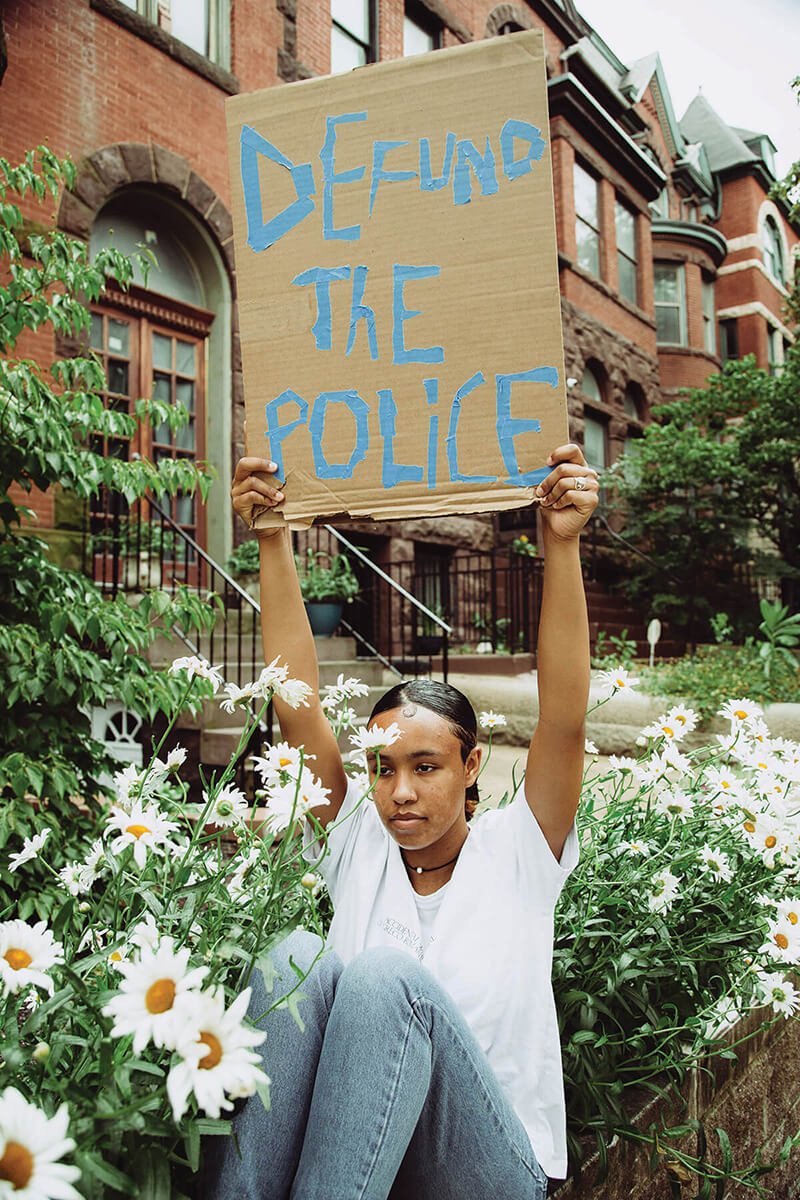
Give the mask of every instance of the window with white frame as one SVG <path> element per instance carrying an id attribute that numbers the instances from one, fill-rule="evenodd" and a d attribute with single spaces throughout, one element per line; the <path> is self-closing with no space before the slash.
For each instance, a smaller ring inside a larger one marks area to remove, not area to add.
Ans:
<path id="1" fill-rule="evenodd" d="M 618 284 L 620 295 L 635 305 L 638 301 L 638 272 L 636 238 L 636 214 L 617 199 L 615 207 L 615 215 L 617 250 Z"/>
<path id="2" fill-rule="evenodd" d="M 439 48 L 441 41 L 441 30 L 433 22 L 426 10 L 421 6 L 407 3 L 403 23 L 403 52 L 404 56 L 418 55 Z"/>
<path id="3" fill-rule="evenodd" d="M 375 61 L 374 30 L 374 0 L 331 0 L 331 74 L 341 73 Z"/>
<path id="4" fill-rule="evenodd" d="M 764 262 L 771 277 L 779 283 L 783 283 L 785 278 L 784 271 L 783 244 L 780 232 L 773 218 L 769 216 L 764 221 Z"/>
<path id="5" fill-rule="evenodd" d="M 685 277 L 683 264 L 669 264 L 664 263 L 654 265 L 654 287 L 657 331 L 657 342 L 660 344 L 687 345 L 687 337 Z"/>
<path id="6" fill-rule="evenodd" d="M 230 69 L 230 0 L 122 0 L 123 4 L 154 24 L 159 25 L 176 38 L 204 57 L 226 69 Z"/>
<path id="7" fill-rule="evenodd" d="M 576 255 L 578 265 L 594 275 L 600 277 L 600 245 L 601 239 L 599 209 L 599 181 L 576 162 L 574 168 L 574 191 L 576 222 Z"/>
<path id="8" fill-rule="evenodd" d="M 709 354 L 717 355 L 715 309 L 715 292 L 713 280 L 702 278 L 702 306 L 704 337 L 704 348 Z"/>

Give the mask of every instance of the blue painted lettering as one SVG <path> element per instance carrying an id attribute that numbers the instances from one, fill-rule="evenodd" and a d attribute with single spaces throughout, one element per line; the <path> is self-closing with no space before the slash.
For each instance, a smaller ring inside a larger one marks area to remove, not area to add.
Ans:
<path id="1" fill-rule="evenodd" d="M 419 266 L 395 264 L 393 268 L 393 329 L 392 333 L 393 359 L 394 364 L 422 363 L 427 364 L 444 362 L 444 350 L 442 346 L 409 349 L 405 347 L 404 336 L 404 322 L 421 314 L 421 310 L 411 310 L 405 308 L 403 289 L 406 281 L 410 280 L 437 277 L 440 273 L 440 266 Z"/>

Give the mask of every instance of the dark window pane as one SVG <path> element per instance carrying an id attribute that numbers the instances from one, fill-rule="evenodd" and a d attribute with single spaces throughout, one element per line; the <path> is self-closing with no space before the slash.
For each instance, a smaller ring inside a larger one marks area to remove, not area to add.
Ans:
<path id="1" fill-rule="evenodd" d="M 159 400 L 167 402 L 171 402 L 171 380 L 169 376 L 155 374 L 153 381 L 153 398 Z"/>
<path id="2" fill-rule="evenodd" d="M 195 373 L 195 355 L 196 347 L 195 343 L 184 342 L 180 340 L 176 340 L 176 372 L 183 375 L 194 377 Z"/>
<path id="3" fill-rule="evenodd" d="M 190 412 L 194 412 L 194 383 L 190 381 L 177 379 L 176 382 L 176 402 L 183 404 Z"/>
<path id="4" fill-rule="evenodd" d="M 170 445 L 171 435 L 169 427 L 166 423 L 161 423 L 154 431 L 153 438 L 155 443 L 158 443 L 162 445 Z"/>
<path id="5" fill-rule="evenodd" d="M 193 419 L 186 425 L 175 432 L 175 444 L 177 448 L 181 450 L 192 451 L 196 450 L 195 437 L 195 423 Z"/>
<path id="6" fill-rule="evenodd" d="M 153 333 L 152 347 L 154 367 L 169 371 L 172 371 L 172 339 L 157 333 Z"/>
<path id="7" fill-rule="evenodd" d="M 90 346 L 94 349 L 103 350 L 103 319 L 101 315 L 96 313 L 92 313 L 91 317 Z"/>
<path id="8" fill-rule="evenodd" d="M 107 370 L 108 384 L 108 388 L 110 392 L 120 395 L 128 396 L 128 363 L 119 360 L 109 359 Z"/>
<path id="9" fill-rule="evenodd" d="M 194 525 L 194 498 L 189 495 L 179 495 L 176 499 L 175 504 L 176 520 L 178 524 L 185 525 Z"/>
<path id="10" fill-rule="evenodd" d="M 109 352 L 126 356 L 129 356 L 129 326 L 127 322 L 109 318 L 107 335 Z"/>
<path id="11" fill-rule="evenodd" d="M 602 422 L 586 415 L 584 426 L 584 454 L 589 465 L 597 469 L 605 468 L 606 463 L 606 433 L 605 426 Z"/>

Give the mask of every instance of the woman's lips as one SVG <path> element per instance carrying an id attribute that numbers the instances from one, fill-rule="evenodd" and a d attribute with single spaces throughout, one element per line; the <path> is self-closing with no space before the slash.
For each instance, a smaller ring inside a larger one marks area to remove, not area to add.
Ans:
<path id="1" fill-rule="evenodd" d="M 407 826 L 422 822 L 424 818 L 414 815 L 409 815 L 407 816 L 397 816 L 391 819 L 392 823 L 402 826 Z"/>

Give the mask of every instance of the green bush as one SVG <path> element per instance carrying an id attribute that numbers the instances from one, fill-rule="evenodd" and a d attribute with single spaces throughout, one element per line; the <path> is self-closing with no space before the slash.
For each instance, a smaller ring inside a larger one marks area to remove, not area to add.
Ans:
<path id="1" fill-rule="evenodd" d="M 740 646 L 723 645 L 699 647 L 695 654 L 686 656 L 676 662 L 660 664 L 641 670 L 642 688 L 650 694 L 684 697 L 703 718 L 713 717 L 725 700 L 732 696 L 746 696 L 759 703 L 780 702 L 800 702 L 800 669 L 791 667 L 784 658 L 772 662 L 770 678 L 765 676 L 760 648 L 752 641 Z"/>
<path id="2" fill-rule="evenodd" d="M 260 568 L 259 549 L 258 539 L 249 539 L 236 546 L 225 565 L 228 572 L 235 578 L 248 574 L 258 573 Z"/>

